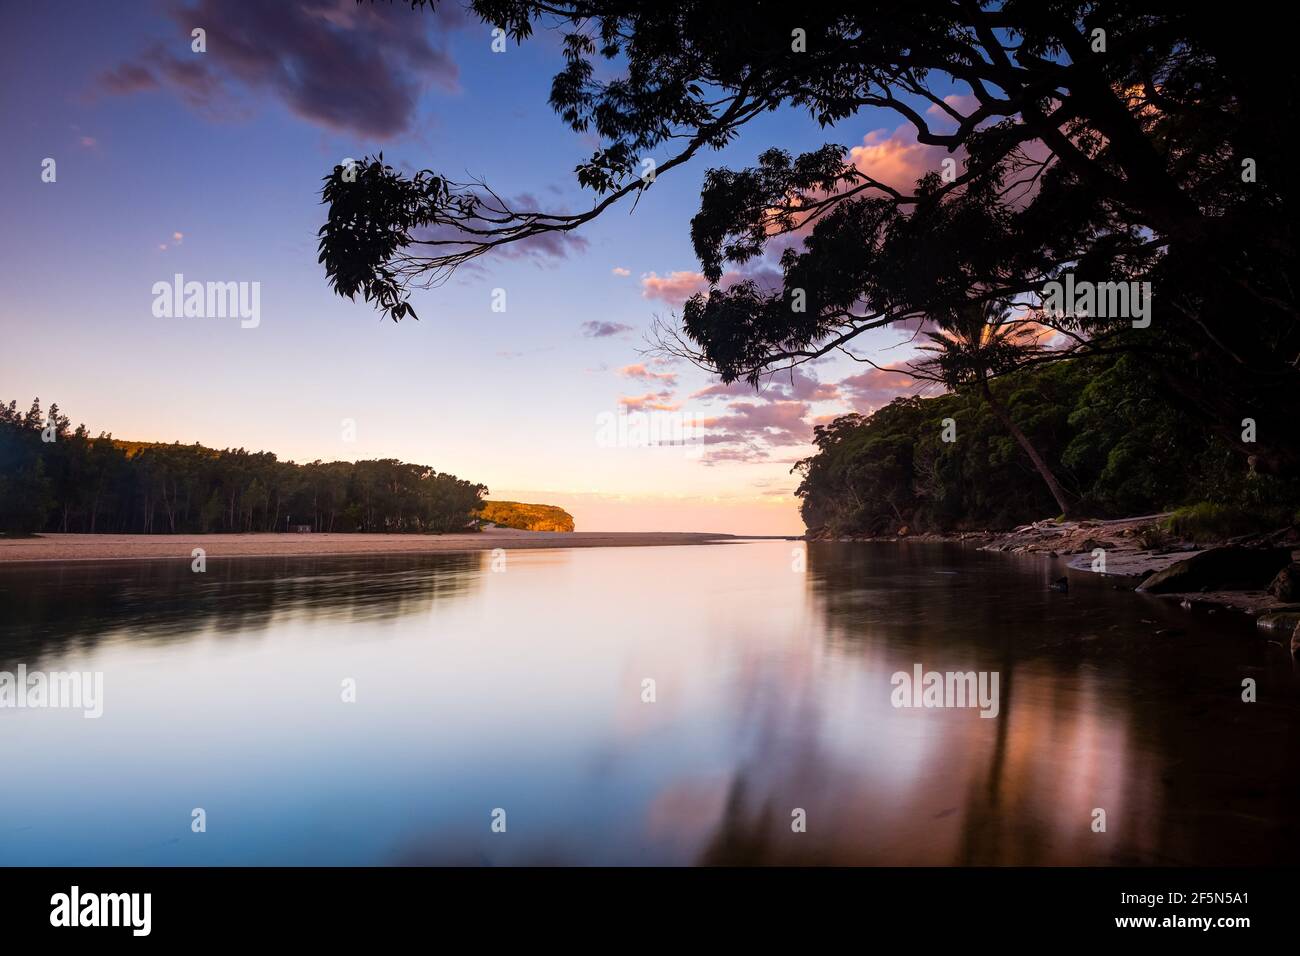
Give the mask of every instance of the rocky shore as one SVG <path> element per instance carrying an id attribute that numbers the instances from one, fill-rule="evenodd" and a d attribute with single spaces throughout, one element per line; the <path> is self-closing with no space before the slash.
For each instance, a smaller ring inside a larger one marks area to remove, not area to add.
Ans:
<path id="1" fill-rule="evenodd" d="M 969 541 L 984 550 L 1017 553 L 1036 553 L 1066 558 L 1069 573 L 1099 574 L 1116 579 L 1114 584 L 1178 601 L 1189 610 L 1203 607 L 1236 609 L 1254 617 L 1260 631 L 1300 653 L 1300 527 L 1293 526 L 1272 532 L 1213 543 L 1180 540 L 1170 536 L 1161 523 L 1169 515 L 1157 514 L 1113 520 L 1039 521 L 1005 532 L 969 532 L 946 535 L 910 535 L 905 528 L 891 540 Z M 1057 586 L 1068 588 L 1068 578 Z"/>

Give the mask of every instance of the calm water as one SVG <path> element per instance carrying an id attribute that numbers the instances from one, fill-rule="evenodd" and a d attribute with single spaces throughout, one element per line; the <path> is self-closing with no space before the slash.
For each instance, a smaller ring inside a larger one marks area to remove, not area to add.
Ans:
<path id="1" fill-rule="evenodd" d="M 1045 590 L 1061 569 L 1045 558 L 985 554 L 948 545 L 810 544 L 805 574 L 792 571 L 792 542 L 751 542 L 714 546 L 509 552 L 506 572 L 493 572 L 489 554 L 389 558 L 214 560 L 198 575 L 185 562 L 0 569 L 0 669 L 103 671 L 104 716 L 87 721 L 79 711 L 0 709 L 0 864 L 1084 864 L 1297 862 L 1300 858 L 1300 687 L 1288 652 L 1225 611 L 1208 617 L 1088 580 L 1064 595 Z M 927 670 L 998 671 L 1001 715 L 983 720 L 976 710 L 894 709 L 889 676 L 920 662 Z M 1244 677 L 1257 681 L 1259 702 L 1240 701 Z M 194 807 L 206 810 L 207 833 L 190 832 Z M 506 833 L 491 833 L 493 809 L 506 810 Z M 1092 832 L 1093 808 L 1106 809 L 1107 832 Z M 793 809 L 806 811 L 807 833 L 791 832 Z M 356 702 L 341 701 L 343 680 L 356 681 Z M 655 680 L 655 703 L 641 701 L 644 679 Z"/>

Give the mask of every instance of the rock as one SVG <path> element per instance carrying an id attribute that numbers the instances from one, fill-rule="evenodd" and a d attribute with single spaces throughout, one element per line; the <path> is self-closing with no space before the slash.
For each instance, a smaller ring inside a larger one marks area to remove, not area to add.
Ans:
<path id="1" fill-rule="evenodd" d="M 1292 635 L 1291 642 L 1291 650 L 1293 654 L 1300 654 L 1300 625 L 1298 625 Z"/>
<path id="2" fill-rule="evenodd" d="M 1173 564 L 1145 580 L 1139 589 L 1152 593 L 1174 593 L 1207 590 L 1263 590 L 1280 570 L 1291 563 L 1290 550 L 1286 548 L 1252 548 L 1227 546 L 1208 550 Z"/>
<path id="3" fill-rule="evenodd" d="M 1281 631 L 1285 633 L 1293 632 L 1297 626 L 1300 626 L 1300 611 L 1293 610 L 1275 611 L 1262 614 L 1255 620 L 1258 629 L 1272 631 Z"/>
<path id="4" fill-rule="evenodd" d="M 1300 562 L 1292 562 L 1291 564 L 1279 571 L 1268 587 L 1268 592 L 1280 600 L 1290 602 L 1300 600 Z"/>
<path id="5" fill-rule="evenodd" d="M 1061 577 L 1049 585 L 1049 590 L 1056 592 L 1067 593 L 1069 589 L 1068 577 Z"/>
<path id="6" fill-rule="evenodd" d="M 905 525 L 898 529 L 897 534 L 900 537 L 906 537 L 910 532 L 909 527 Z"/>

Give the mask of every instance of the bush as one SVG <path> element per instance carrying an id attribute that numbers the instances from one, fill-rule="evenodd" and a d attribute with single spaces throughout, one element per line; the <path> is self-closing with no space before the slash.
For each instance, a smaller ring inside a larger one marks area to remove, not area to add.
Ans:
<path id="1" fill-rule="evenodd" d="M 1203 502 L 1177 509 L 1165 522 L 1166 528 L 1177 537 L 1198 541 L 1218 542 L 1244 535 L 1274 530 L 1289 523 L 1287 508 L 1252 508 L 1248 510 L 1240 506 Z"/>

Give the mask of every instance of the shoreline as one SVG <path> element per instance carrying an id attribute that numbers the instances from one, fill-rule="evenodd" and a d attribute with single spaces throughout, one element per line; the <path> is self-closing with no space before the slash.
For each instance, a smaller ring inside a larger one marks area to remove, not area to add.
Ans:
<path id="1" fill-rule="evenodd" d="M 206 558 L 373 556 L 378 555 L 425 554 L 527 549 L 704 545 L 751 540 L 738 535 L 688 532 L 538 532 L 496 528 L 482 531 L 436 535 L 344 533 L 148 534 L 43 534 L 28 538 L 0 538 L 0 565 L 50 564 L 139 560 L 191 560 L 193 548 L 203 548 Z"/>
<path id="2" fill-rule="evenodd" d="M 1141 531 L 1169 515 L 1165 513 L 1118 519 L 1084 519 L 1058 522 L 1050 519 L 1025 525 L 1008 532 L 978 531 L 953 533 L 839 538 L 832 540 L 851 541 L 935 542 L 972 544 L 984 551 L 1023 554 L 1037 554 L 1065 560 L 1066 579 L 1075 573 L 1114 581 L 1112 587 L 1135 590 L 1150 576 L 1184 560 L 1234 542 L 1201 543 L 1172 540 L 1158 547 L 1145 547 Z M 1238 611 L 1255 618 L 1262 635 L 1280 634 L 1286 640 L 1293 632 L 1267 615 L 1300 616 L 1300 603 L 1283 599 L 1265 590 L 1207 589 L 1191 591 L 1151 592 L 1151 596 L 1179 602 L 1185 609 L 1221 609 Z M 1105 570 L 1093 570 L 1093 551 L 1100 547 L 1105 553 Z M 1289 540 L 1293 561 L 1300 560 L 1296 542 Z"/>

